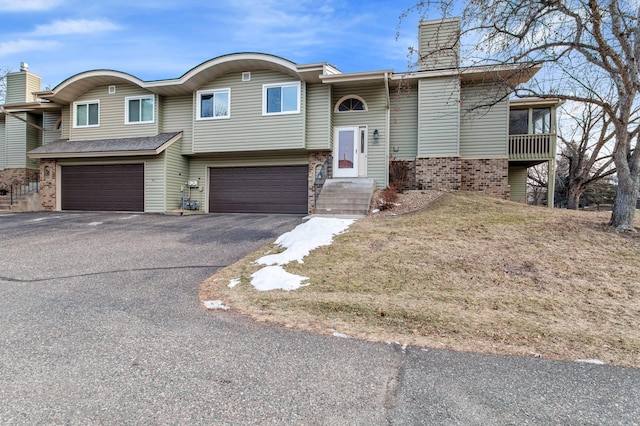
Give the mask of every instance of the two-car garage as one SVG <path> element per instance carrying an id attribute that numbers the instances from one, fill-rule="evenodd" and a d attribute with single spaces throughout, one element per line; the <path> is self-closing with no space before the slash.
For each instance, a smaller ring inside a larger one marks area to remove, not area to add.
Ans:
<path id="1" fill-rule="evenodd" d="M 61 210 L 100 211 L 127 211 L 144 212 L 144 164 L 111 164 L 109 165 L 73 165 L 61 167 Z"/>
<path id="2" fill-rule="evenodd" d="M 303 165 L 289 166 L 234 167 L 209 169 L 209 212 L 230 213 L 279 213 L 304 214 L 308 212 L 308 165 Z"/>

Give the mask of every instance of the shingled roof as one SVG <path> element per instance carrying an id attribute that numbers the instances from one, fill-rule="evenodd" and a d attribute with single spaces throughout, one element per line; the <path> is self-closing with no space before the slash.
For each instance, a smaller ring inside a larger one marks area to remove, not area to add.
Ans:
<path id="1" fill-rule="evenodd" d="M 30 158 L 64 158 L 87 157 L 133 156 L 150 156 L 160 154 L 174 142 L 180 139 L 182 135 L 182 131 L 179 132 L 161 133 L 155 136 L 93 140 L 77 141 L 71 141 L 64 139 L 57 140 L 32 150 L 27 153 Z"/>

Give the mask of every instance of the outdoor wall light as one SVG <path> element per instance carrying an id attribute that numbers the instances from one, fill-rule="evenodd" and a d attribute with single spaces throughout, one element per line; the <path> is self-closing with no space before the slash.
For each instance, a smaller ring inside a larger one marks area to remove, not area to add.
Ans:
<path id="1" fill-rule="evenodd" d="M 379 133 L 378 129 L 375 129 L 373 133 L 374 142 L 376 142 L 377 143 L 379 139 Z"/>

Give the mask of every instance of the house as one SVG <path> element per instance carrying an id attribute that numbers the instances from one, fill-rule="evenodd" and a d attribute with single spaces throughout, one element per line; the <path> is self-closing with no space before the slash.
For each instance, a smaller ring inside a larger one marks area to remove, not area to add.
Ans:
<path id="1" fill-rule="evenodd" d="M 501 81 L 517 78 L 522 84 L 539 70 L 535 66 L 515 77 L 515 67 L 458 67 L 457 19 L 421 22 L 419 43 L 422 60 L 418 70 L 400 73 L 389 70 L 343 73 L 327 62 L 301 65 L 273 55 L 258 53 L 237 53 L 214 58 L 191 69 L 179 78 L 157 81 L 143 81 L 126 73 L 110 70 L 90 70 L 70 77 L 51 90 L 41 90 L 41 78 L 29 72 L 27 64 L 7 77 L 7 98 L 0 114 L 0 183 L 16 180 L 38 170 L 40 182 L 40 206 L 42 210 L 102 210 L 164 212 L 184 206 L 184 200 L 204 212 L 308 213 L 314 209 L 316 177 L 321 170 L 337 179 L 370 179 L 378 189 L 389 185 L 389 159 L 404 161 L 411 171 L 410 188 L 477 191 L 498 197 L 526 202 L 526 169 L 544 161 L 553 169 L 555 146 L 555 100 L 509 100 Z"/>

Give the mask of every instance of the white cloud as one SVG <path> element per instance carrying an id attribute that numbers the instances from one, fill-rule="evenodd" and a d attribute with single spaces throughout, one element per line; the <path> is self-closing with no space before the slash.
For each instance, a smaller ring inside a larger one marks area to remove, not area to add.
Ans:
<path id="1" fill-rule="evenodd" d="M 39 36 L 63 35 L 74 34 L 84 34 L 114 31 L 121 29 L 118 25 L 106 20 L 67 19 L 55 21 L 49 24 L 42 25 L 38 25 L 33 33 Z"/>
<path id="2" fill-rule="evenodd" d="M 55 48 L 60 44 L 54 41 L 36 40 L 17 40 L 15 41 L 0 42 L 0 57 L 22 52 L 26 51 L 47 50 Z"/>
<path id="3" fill-rule="evenodd" d="M 11 12 L 17 12 L 38 11 L 49 10 L 55 8 L 63 2 L 60 0 L 0 0 L 0 11 Z"/>

